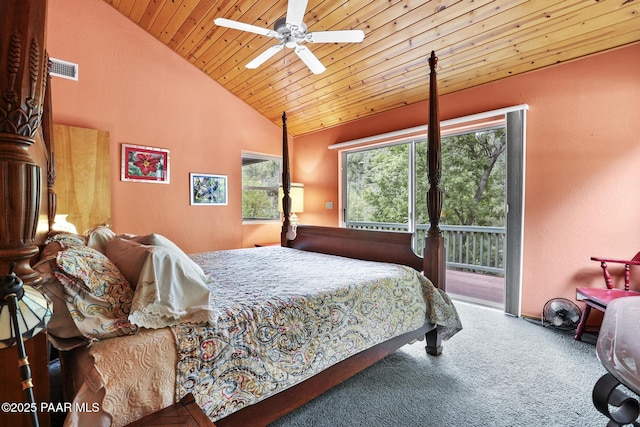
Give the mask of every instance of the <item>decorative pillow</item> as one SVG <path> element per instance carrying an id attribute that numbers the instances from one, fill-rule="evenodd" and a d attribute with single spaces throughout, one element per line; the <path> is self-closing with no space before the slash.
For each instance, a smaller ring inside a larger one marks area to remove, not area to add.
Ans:
<path id="1" fill-rule="evenodd" d="M 56 266 L 55 257 L 53 258 L 40 261 L 32 267 L 40 273 L 43 279 L 40 290 L 47 295 L 52 302 L 53 306 L 53 315 L 50 320 L 47 327 L 47 332 L 52 335 L 62 338 L 80 337 L 81 335 L 72 319 L 66 306 L 64 289 L 55 276 L 54 270 Z"/>
<path id="2" fill-rule="evenodd" d="M 53 308 L 53 312 L 47 327 L 47 332 L 49 340 L 56 349 L 65 351 L 78 347 L 87 345 L 88 341 L 77 328 L 70 314 L 65 300 L 66 296 L 63 286 L 57 279 L 54 274 L 55 262 L 55 260 L 42 261 L 33 266 L 35 270 L 41 273 L 44 279 L 43 283 L 39 289 L 51 300 Z M 43 273 L 48 270 L 50 273 Z"/>
<path id="3" fill-rule="evenodd" d="M 174 251 L 162 246 L 143 245 L 125 241 L 118 243 L 114 240 L 108 243 L 107 250 L 109 254 L 116 246 L 123 246 L 127 243 L 126 253 L 130 260 L 138 260 L 144 256 L 144 261 L 137 273 L 138 277 L 137 285 L 131 308 L 129 319 L 134 325 L 150 328 L 159 328 L 174 325 L 180 322 L 193 323 L 201 323 L 210 320 L 209 311 L 209 288 L 201 277 L 202 269 L 193 267 L 194 261 L 186 262 L 181 257 L 177 257 Z M 123 262 L 117 260 L 113 262 Z"/>
<path id="4" fill-rule="evenodd" d="M 81 235 L 67 232 L 54 231 L 49 234 L 46 243 L 48 243 L 56 241 L 61 243 L 65 246 L 74 245 L 86 245 L 86 237 Z"/>
<path id="5" fill-rule="evenodd" d="M 69 350 L 73 348 L 87 344 L 87 339 L 86 341 L 72 319 L 66 304 L 64 288 L 55 276 L 55 271 L 57 267 L 56 260 L 58 252 L 63 250 L 63 245 L 57 240 L 46 245 L 41 252 L 41 259 L 32 268 L 42 276 L 43 281 L 39 289 L 52 301 L 53 309 L 53 313 L 47 327 L 48 336 L 54 347 L 60 350 Z"/>
<path id="6" fill-rule="evenodd" d="M 198 264 L 186 255 L 186 253 L 174 243 L 170 240 L 162 235 L 153 233 L 145 236 L 137 236 L 131 239 L 145 245 L 160 246 L 172 251 L 177 256 L 178 256 L 183 264 L 191 264 L 193 269 L 196 271 L 203 281 L 207 281 L 208 279 L 206 275 Z"/>
<path id="7" fill-rule="evenodd" d="M 92 248 L 104 254 L 106 249 L 106 243 L 115 237 L 116 233 L 107 226 L 99 226 L 92 229 L 87 232 L 87 246 Z"/>
<path id="8" fill-rule="evenodd" d="M 84 246 L 71 245 L 57 254 L 57 269 L 54 273 L 56 277 L 64 287 L 66 296 L 65 300 L 71 316 L 82 335 L 90 340 L 137 333 L 138 328 L 127 321 L 133 296 L 133 290 L 122 274 L 117 268 L 106 256 L 91 248 Z"/>

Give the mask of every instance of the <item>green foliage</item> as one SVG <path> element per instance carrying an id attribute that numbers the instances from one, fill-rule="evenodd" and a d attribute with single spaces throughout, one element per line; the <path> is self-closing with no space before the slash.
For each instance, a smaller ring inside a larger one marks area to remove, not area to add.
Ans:
<path id="1" fill-rule="evenodd" d="M 242 177 L 242 205 L 243 219 L 279 219 L 280 215 L 278 211 L 278 188 L 280 180 L 280 160 L 252 159 L 243 158 Z"/>
<path id="2" fill-rule="evenodd" d="M 444 194 L 442 223 L 446 224 L 457 225 L 503 226 L 505 219 L 506 175 L 506 162 L 505 157 L 506 143 L 505 128 L 465 134 L 443 138 L 443 170 L 442 185 Z"/>
<path id="3" fill-rule="evenodd" d="M 404 223 L 408 222 L 408 144 L 404 144 L 358 152 L 349 155 L 348 168 L 348 219 L 354 221 L 389 222 Z"/>
<path id="4" fill-rule="evenodd" d="M 243 219 L 279 219 L 280 217 L 277 207 L 277 198 L 278 194 L 277 190 L 268 191 L 262 190 L 243 189 L 242 194 L 242 199 Z"/>
<path id="5" fill-rule="evenodd" d="M 504 128 L 446 137 L 442 141 L 442 156 L 443 170 L 441 184 L 443 191 L 443 210 L 441 220 L 443 224 L 492 226 L 504 224 L 504 208 L 506 167 L 505 160 L 506 139 Z M 409 184 L 408 169 L 410 144 L 399 144 L 391 146 L 349 153 L 347 157 L 347 221 L 408 223 Z M 420 224 L 428 224 L 426 197 L 429 186 L 427 171 L 427 144 L 425 140 L 415 143 L 416 173 L 416 193 L 415 197 L 417 220 Z"/>

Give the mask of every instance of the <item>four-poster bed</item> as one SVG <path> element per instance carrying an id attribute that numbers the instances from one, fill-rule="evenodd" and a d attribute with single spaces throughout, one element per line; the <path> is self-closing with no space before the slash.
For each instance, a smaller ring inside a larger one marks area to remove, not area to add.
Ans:
<path id="1" fill-rule="evenodd" d="M 92 392 L 106 394 L 105 401 L 99 404 L 108 408 L 107 398 L 111 398 L 114 393 L 105 392 L 108 383 L 117 379 L 106 376 L 107 364 L 92 372 L 99 377 L 97 382 L 104 381 L 97 390 L 88 391 L 88 375 L 83 376 L 89 367 L 77 368 L 76 364 L 90 352 L 98 367 L 100 359 L 107 359 L 114 356 L 110 353 L 103 355 L 97 352 L 101 349 L 107 348 L 116 353 L 120 353 L 124 350 L 118 348 L 119 342 L 128 343 L 121 345 L 130 347 L 147 339 L 150 346 L 152 341 L 163 341 L 164 345 L 174 337 L 176 342 L 168 345 L 169 351 L 176 346 L 180 348 L 188 344 L 190 339 L 198 340 L 200 348 L 216 347 L 215 340 L 226 340 L 223 346 L 232 347 L 233 343 L 229 336 L 234 334 L 240 328 L 238 319 L 260 317 L 265 312 L 291 309 L 293 300 L 301 299 L 307 306 L 315 306 L 314 313 L 326 311 L 326 321 L 339 332 L 339 324 L 351 325 L 337 318 L 344 308 L 340 306 L 335 295 L 342 295 L 346 292 L 361 293 L 371 293 L 370 300 L 365 303 L 353 303 L 349 301 L 347 305 L 357 306 L 359 311 L 376 311 L 362 308 L 372 306 L 399 306 L 392 311 L 373 317 L 353 318 L 356 323 L 376 323 L 378 329 L 383 329 L 384 334 L 372 327 L 372 332 L 366 330 L 358 331 L 358 337 L 337 338 L 341 335 L 333 337 L 328 333 L 319 337 L 325 344 L 319 348 L 317 343 L 309 344 L 307 359 L 320 360 L 319 366 L 299 368 L 309 371 L 300 376 L 297 372 L 287 372 L 281 375 L 285 380 L 278 378 L 273 386 L 259 384 L 254 386 L 275 389 L 270 393 L 261 393 L 258 399 L 245 396 L 246 391 L 235 387 L 231 397 L 227 396 L 230 382 L 237 381 L 232 378 L 223 384 L 221 394 L 226 395 L 227 401 L 219 409 L 208 399 L 208 395 L 197 394 L 201 382 L 215 383 L 215 376 L 195 379 L 188 377 L 184 372 L 193 372 L 193 366 L 189 365 L 196 357 L 183 352 L 169 357 L 173 364 L 188 364 L 186 371 L 178 371 L 170 379 L 176 383 L 176 388 L 188 392 L 195 390 L 197 403 L 216 417 L 216 425 L 265 425 L 275 420 L 374 363 L 407 343 L 426 337 L 428 354 L 440 355 L 443 333 L 445 338 L 453 334 L 459 327 L 459 320 L 445 293 L 437 291 L 444 288 L 444 247 L 439 225 L 440 213 L 442 206 L 442 194 L 440 188 L 441 163 L 436 74 L 436 58 L 433 51 L 429 60 L 430 70 L 430 104 L 429 123 L 434 125 L 429 127 L 429 177 L 430 187 L 427 198 L 431 227 L 426 238 L 424 258 L 417 257 L 411 249 L 411 235 L 406 233 L 353 230 L 341 228 L 308 226 L 300 225 L 294 233 L 289 222 L 290 198 L 290 177 L 286 117 L 283 113 L 283 159 L 284 163 L 283 180 L 284 193 L 283 202 L 284 218 L 281 235 L 281 248 L 261 248 L 242 250 L 242 254 L 259 251 L 261 255 L 273 253 L 274 257 L 283 253 L 286 260 L 283 265 L 292 265 L 296 263 L 290 258 L 292 252 L 303 254 L 299 258 L 318 257 L 316 262 L 325 263 L 332 266 L 331 270 L 341 270 L 337 263 L 335 269 L 333 262 L 344 263 L 363 263 L 358 268 L 370 269 L 371 274 L 379 269 L 382 275 L 374 280 L 375 286 L 366 283 L 364 291 L 351 286 L 336 288 L 337 294 L 329 287 L 323 288 L 322 295 L 332 304 L 328 310 L 329 304 L 314 294 L 299 295 L 289 292 L 285 285 L 286 296 L 279 296 L 274 299 L 285 301 L 284 308 L 278 308 L 272 300 L 262 301 L 261 296 L 256 297 L 262 305 L 254 305 L 245 312 L 244 302 L 239 302 L 233 307 L 218 311 L 212 310 L 214 297 L 209 296 L 209 305 L 191 319 L 206 319 L 208 323 L 207 328 L 212 324 L 227 325 L 224 333 L 219 336 L 207 330 L 200 331 L 203 337 L 194 337 L 194 331 L 199 325 L 191 326 L 197 322 L 193 321 L 168 323 L 160 325 L 156 324 L 158 317 L 162 320 L 176 320 L 159 305 L 146 312 L 144 307 L 140 308 L 137 294 L 146 286 L 157 286 L 153 290 L 162 294 L 167 289 L 159 289 L 160 285 L 155 281 L 143 282 L 140 278 L 131 307 L 131 315 L 128 320 L 139 319 L 137 324 L 131 323 L 125 318 L 119 319 L 119 323 L 113 325 L 109 337 L 99 339 L 89 333 L 81 337 L 93 343 L 90 350 L 86 348 L 61 352 L 66 377 L 71 378 L 67 388 L 69 400 L 80 391 L 91 398 L 97 398 Z M 10 219 L 4 223 L 8 228 L 2 230 L 2 245 L 0 253 L 0 268 L 12 261 L 17 261 L 19 265 L 17 272 L 27 284 L 40 285 L 43 281 L 41 274 L 46 276 L 43 289 L 49 293 L 52 282 L 63 282 L 65 295 L 62 306 L 64 310 L 64 301 L 69 308 L 76 303 L 76 297 L 69 297 L 69 290 L 80 285 L 67 277 L 76 271 L 79 266 L 68 267 L 71 262 L 88 263 L 103 259 L 87 249 L 81 248 L 82 243 L 77 244 L 75 255 L 64 258 L 66 251 L 76 246 L 75 237 L 64 237 L 59 238 L 50 233 L 51 240 L 45 247 L 46 232 L 36 233 L 36 226 L 42 213 L 46 213 L 46 221 L 50 232 L 55 212 L 56 198 L 53 188 L 55 177 L 54 149 L 51 132 L 51 118 L 50 101 L 43 92 L 39 106 L 34 109 L 41 112 L 42 124 L 37 120 L 32 120 L 35 125 L 26 144 L 24 136 L 2 130 L 0 141 L 2 145 L 0 164 L 0 171 L 8 178 L 3 180 L 6 184 L 2 186 L 2 201 L 19 199 L 17 204 L 23 208 L 17 211 L 5 206 L 3 212 L 11 212 Z M 299 342 L 291 343 L 291 336 L 286 336 L 289 347 L 297 349 L 288 353 L 280 348 L 271 350 L 259 344 L 254 345 L 263 353 L 258 354 L 256 349 L 248 356 L 240 354 L 250 341 L 256 337 L 243 337 L 238 339 L 241 345 L 229 353 L 220 352 L 204 355 L 213 358 L 228 354 L 230 358 L 239 360 L 245 357 L 270 372 L 269 358 L 275 359 L 274 353 L 278 353 L 278 363 L 299 357 Z M 208 272 L 224 268 L 229 262 L 230 257 L 240 256 L 241 252 L 221 251 L 215 255 L 199 254 L 191 257 Z M 393 278 L 388 280 L 410 283 L 400 290 L 396 291 L 391 290 L 387 293 L 404 296 L 402 302 L 386 303 L 378 298 L 378 293 L 385 293 L 379 289 L 379 282 L 387 282 L 387 269 L 391 269 L 402 278 Z M 22 4 L 28 16 L 45 16 L 46 0 L 28 0 Z M 46 73 L 42 72 L 43 81 L 34 85 L 33 78 L 33 66 L 31 71 L 27 68 L 18 68 L 17 74 L 22 74 L 27 88 L 40 87 L 44 90 L 46 79 Z M 44 19 L 35 24 L 30 21 L 21 24 L 44 38 Z M 262 326 L 257 329 L 260 340 L 271 341 L 273 336 Z M 171 403 L 182 397 L 180 390 L 163 397 Z M 211 293 L 213 288 L 222 295 L 225 291 L 225 287 L 221 285 L 216 289 L 214 282 L 206 282 Z M 310 278 L 299 276 L 293 281 L 304 288 Z M 237 365 L 223 372 L 237 375 L 237 371 L 250 368 Z M 135 244 L 147 247 L 163 246 L 138 239 Z M 145 321 L 155 324 L 149 327 L 149 333 L 143 334 L 138 325 L 149 326 Z M 118 294 L 118 298 L 127 293 L 133 294 L 136 285 L 132 284 L 134 289 L 127 288 Z M 244 374 L 242 378 L 256 381 L 257 374 Z M 47 193 L 42 191 L 44 179 L 40 174 L 46 172 Z M 286 270 L 280 272 L 283 283 L 290 272 Z M 152 332 L 168 330 L 170 326 L 173 333 L 161 336 L 162 332 Z M 41 58 L 45 57 L 43 41 L 39 53 Z M 113 258 L 109 254 L 110 243 L 106 243 L 106 257 Z M 92 405 L 90 401 L 77 400 L 73 402 Z M 240 323 L 249 330 L 254 327 L 249 323 Z M 223 259 L 217 264 L 210 260 L 216 257 Z M 17 0 L 9 2 L 12 7 L 22 2 Z M 189 316 L 191 307 L 181 307 Z M 39 262 L 37 260 L 38 247 L 42 248 Z M 3 44 L 14 46 L 11 41 L 3 40 Z M 279 325 L 277 329 L 288 329 L 288 325 Z M 234 278 L 225 277 L 222 281 L 234 281 Z M 178 387 L 178 383 L 185 374 L 187 377 Z M 24 109 L 33 108 L 31 100 Z M 91 288 L 91 284 L 83 282 L 84 288 Z M 448 312 L 445 318 L 440 318 L 442 311 Z M 269 288 L 277 288 L 278 284 L 270 283 Z M 238 293 L 233 289 L 226 298 L 233 299 L 231 292 Z M 407 295 L 411 292 L 417 292 L 418 297 Z M 198 359 L 199 364 L 203 364 L 203 355 Z M 25 149 L 25 145 L 36 147 L 29 150 Z M 350 312 L 343 317 L 357 316 Z M 77 313 L 70 309 L 76 321 Z M 347 269 L 352 268 L 352 264 L 345 264 Z M 142 411 L 137 417 L 148 414 Z M 57 311 L 54 301 L 54 317 Z M 329 345 L 329 341 L 333 341 L 334 348 Z M 389 318 L 393 319 L 394 323 L 389 324 Z M 267 321 L 273 321 L 273 317 L 268 317 Z M 317 325 L 308 330 L 318 329 Z M 367 261 L 355 261 L 350 259 L 358 259 Z M 348 344 L 354 348 L 344 348 Z M 167 405 L 163 403 L 157 410 Z M 317 356 L 325 353 L 330 356 Z M 158 385 L 150 383 L 152 388 Z M 226 405 L 233 407 L 230 411 Z M 27 186 L 22 183 L 33 183 Z M 21 235 L 15 239 L 16 233 Z M 126 246 L 128 242 L 120 242 Z M 338 255 L 337 257 L 323 254 Z M 424 276 L 418 272 L 424 271 Z M 246 281 L 252 281 L 250 276 Z M 127 402 L 117 402 L 123 405 Z M 48 275 L 42 271 L 49 271 Z M 148 294 L 143 298 L 150 298 Z M 141 278 L 143 273 L 138 272 Z M 146 238 L 150 236 L 138 236 Z"/>

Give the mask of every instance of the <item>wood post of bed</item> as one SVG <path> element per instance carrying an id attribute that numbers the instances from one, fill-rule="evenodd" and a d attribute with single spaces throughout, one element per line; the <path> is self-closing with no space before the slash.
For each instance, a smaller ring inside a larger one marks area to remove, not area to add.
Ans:
<path id="1" fill-rule="evenodd" d="M 57 195 L 54 190 L 56 178 L 56 170 L 54 145 L 53 119 L 51 95 L 51 84 L 50 86 L 51 77 L 49 73 L 47 75 L 47 84 L 45 94 L 42 123 L 41 125 L 44 141 L 46 147 L 47 161 L 47 207 L 47 223 L 48 221 L 47 233 L 53 229 L 57 207 Z"/>
<path id="2" fill-rule="evenodd" d="M 435 286 L 444 291 L 446 290 L 446 250 L 443 236 L 439 226 L 442 208 L 442 191 L 440 187 L 440 183 L 442 172 L 442 160 L 440 126 L 436 68 L 437 64 L 437 58 L 433 50 L 429 59 L 430 73 L 429 102 L 428 145 L 428 179 L 430 186 L 427 195 L 427 204 L 430 226 L 426 236 L 423 257 L 423 269 L 425 276 L 429 278 Z M 436 328 L 426 334 L 426 352 L 432 355 L 439 355 L 442 351 L 441 339 Z"/>
<path id="3" fill-rule="evenodd" d="M 44 96 L 48 71 L 48 59 L 45 51 L 46 23 L 46 0 L 3 0 L 0 4 L 0 44 L 0 65 L 3 69 L 0 85 L 0 207 L 3 217 L 0 227 L 0 274 L 8 274 L 10 262 L 16 262 L 15 273 L 27 284 L 36 284 L 43 279 L 31 268 L 30 261 L 39 251 L 35 241 L 41 203 L 42 171 L 34 159 L 31 148 L 42 136 L 38 133 L 42 117 Z"/>
<path id="4" fill-rule="evenodd" d="M 282 115 L 283 130 L 282 139 L 282 148 L 283 164 L 282 177 L 283 197 L 282 201 L 283 215 L 283 221 L 281 235 L 281 246 L 286 247 L 288 246 L 288 241 L 294 239 L 295 237 L 290 220 L 291 199 L 290 194 L 291 181 L 290 176 L 290 165 L 288 145 L 287 117 L 285 111 Z"/>
<path id="5" fill-rule="evenodd" d="M 439 113 L 436 70 L 437 58 L 432 50 L 429 60 L 430 72 L 428 142 L 428 179 L 430 186 L 427 195 L 427 204 L 430 226 L 425 239 L 424 254 L 424 273 L 438 289 L 446 290 L 445 277 L 446 267 L 445 269 L 446 257 L 444 238 L 439 226 L 442 208 L 442 191 L 440 187 L 440 183 L 442 172 L 442 160 Z"/>

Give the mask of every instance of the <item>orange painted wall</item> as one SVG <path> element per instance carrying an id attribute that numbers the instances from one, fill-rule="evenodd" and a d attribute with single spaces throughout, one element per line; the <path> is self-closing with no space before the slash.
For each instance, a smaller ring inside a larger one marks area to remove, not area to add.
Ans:
<path id="1" fill-rule="evenodd" d="M 102 0 L 50 0 L 48 9 L 47 48 L 50 56 L 79 64 L 79 82 L 57 78 L 52 79 L 54 123 L 106 130 L 110 133 L 111 150 L 110 157 L 112 196 L 112 226 L 116 231 L 140 234 L 155 232 L 163 234 L 172 239 L 188 253 L 210 250 L 250 246 L 255 242 L 279 240 L 279 226 L 243 226 L 241 219 L 241 151 L 245 150 L 277 155 L 281 154 L 281 129 L 259 114 L 121 15 Z M 120 181 L 121 142 L 170 149 L 170 185 L 124 182 Z M 190 206 L 189 201 L 189 172 L 211 173 L 228 175 L 229 201 L 228 206 Z"/>
<path id="2" fill-rule="evenodd" d="M 640 167 L 640 43 L 629 47 L 495 82 L 441 97 L 439 117 L 443 120 L 514 105 L 528 104 L 525 193 L 525 214 L 522 307 L 523 315 L 540 317 L 543 304 L 552 297 L 575 298 L 575 286 L 590 285 L 599 286 L 602 282 L 599 266 L 589 258 L 598 255 L 624 258 L 633 256 L 640 248 L 640 191 L 635 184 Z M 428 121 L 428 105 L 421 103 L 324 131 L 295 138 L 295 171 L 305 185 L 305 212 L 299 215 L 302 223 L 338 225 L 338 152 L 326 149 L 331 144 L 424 124 Z M 325 210 L 325 201 L 334 201 L 335 210 Z M 439 61 L 440 68 L 447 68 L 446 56 Z"/>

